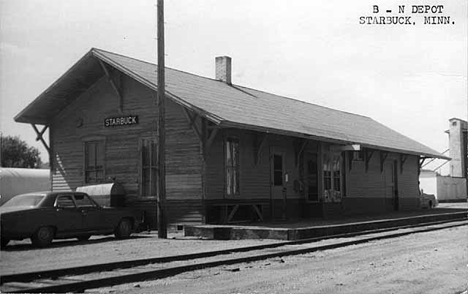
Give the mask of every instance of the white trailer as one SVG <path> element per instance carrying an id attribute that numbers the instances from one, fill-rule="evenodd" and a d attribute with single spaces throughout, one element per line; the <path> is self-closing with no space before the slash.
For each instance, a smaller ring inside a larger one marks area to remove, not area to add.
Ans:
<path id="1" fill-rule="evenodd" d="M 47 169 L 38 169 L 16 168 L 0 168 L 0 206 L 14 196 L 25 193 L 39 191 L 46 191 L 51 190 L 50 171 Z"/>

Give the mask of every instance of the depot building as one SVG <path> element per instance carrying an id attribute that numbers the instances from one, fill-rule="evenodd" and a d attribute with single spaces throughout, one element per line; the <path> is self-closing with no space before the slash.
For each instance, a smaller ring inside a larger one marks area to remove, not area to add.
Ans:
<path id="1" fill-rule="evenodd" d="M 427 158 L 447 158 L 439 153 L 367 117 L 331 109 L 237 85 L 231 82 L 231 58 L 218 56 L 215 63 L 216 78 L 208 78 L 166 67 L 166 115 L 164 119 L 166 134 L 165 154 L 166 168 L 166 216 L 169 224 L 224 223 L 248 220 L 265 220 L 307 218 L 324 218 L 336 215 L 360 213 L 382 213 L 391 211 L 420 209 L 418 177 L 422 162 Z M 72 190 L 84 186 L 113 182 L 121 184 L 125 191 L 125 205 L 145 210 L 149 224 L 156 226 L 158 151 L 157 65 L 93 48 L 45 91 L 15 117 L 16 122 L 31 124 L 49 151 L 50 158 L 52 191 Z M 48 145 L 42 135 L 49 129 Z"/>

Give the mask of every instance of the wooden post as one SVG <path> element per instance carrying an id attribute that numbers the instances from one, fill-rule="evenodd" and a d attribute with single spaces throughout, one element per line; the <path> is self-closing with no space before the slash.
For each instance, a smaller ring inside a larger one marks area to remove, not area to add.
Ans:
<path id="1" fill-rule="evenodd" d="M 165 169 L 165 74 L 164 29 L 164 0 L 158 0 L 157 12 L 158 58 L 158 85 L 157 89 L 158 105 L 158 153 L 158 161 L 159 165 L 158 172 L 158 182 L 157 205 L 158 237 L 161 238 L 167 238 L 167 228 L 165 212 L 166 212 L 166 192 Z"/>
<path id="2" fill-rule="evenodd" d="M 2 150 L 3 146 L 3 134 L 0 130 L 0 167 L 2 167 L 2 154 L 3 148 Z"/>

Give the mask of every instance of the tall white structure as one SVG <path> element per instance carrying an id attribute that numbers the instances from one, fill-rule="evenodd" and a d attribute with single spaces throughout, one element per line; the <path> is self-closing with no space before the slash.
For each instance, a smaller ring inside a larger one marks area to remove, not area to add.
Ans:
<path id="1" fill-rule="evenodd" d="M 449 120 L 449 128 L 448 132 L 449 136 L 449 155 L 452 159 L 450 162 L 450 177 L 459 177 L 466 178 L 467 172 L 467 162 L 468 164 L 467 155 L 467 139 L 468 123 L 465 121 L 457 118 L 453 118 Z"/>

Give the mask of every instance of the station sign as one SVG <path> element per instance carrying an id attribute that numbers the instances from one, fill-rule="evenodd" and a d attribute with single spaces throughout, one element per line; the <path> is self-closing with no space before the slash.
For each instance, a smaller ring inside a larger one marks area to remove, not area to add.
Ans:
<path id="1" fill-rule="evenodd" d="M 110 117 L 105 119 L 104 122 L 104 126 L 107 127 L 112 127 L 125 126 L 138 124 L 139 122 L 138 116 L 129 115 L 129 116 Z"/>

